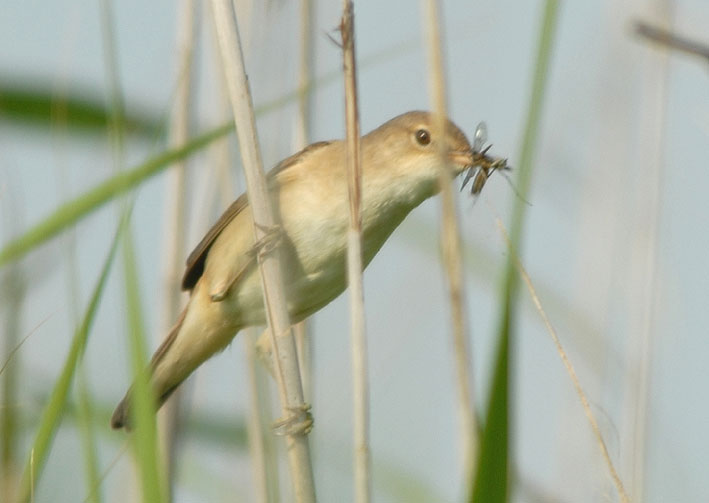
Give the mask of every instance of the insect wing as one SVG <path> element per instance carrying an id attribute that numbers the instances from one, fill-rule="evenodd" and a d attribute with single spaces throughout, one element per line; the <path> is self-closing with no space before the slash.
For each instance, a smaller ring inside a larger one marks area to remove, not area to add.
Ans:
<path id="1" fill-rule="evenodd" d="M 483 150 L 484 146 L 487 141 L 487 127 L 485 122 L 480 122 L 475 129 L 473 147 L 474 152 L 480 152 Z"/>

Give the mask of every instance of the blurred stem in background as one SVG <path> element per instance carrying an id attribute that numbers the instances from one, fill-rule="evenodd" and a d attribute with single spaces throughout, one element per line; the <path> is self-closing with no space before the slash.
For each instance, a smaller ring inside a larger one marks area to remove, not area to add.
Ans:
<path id="1" fill-rule="evenodd" d="M 462 249 L 456 202 L 450 177 L 447 167 L 445 145 L 441 144 L 439 153 L 440 157 L 440 166 L 439 181 L 441 196 L 441 226 L 440 241 L 443 265 L 445 270 L 451 321 L 453 357 L 455 363 L 460 435 L 460 443 L 462 447 L 462 474 L 466 494 L 470 491 L 469 474 L 474 471 L 479 448 L 478 427 L 475 406 L 470 342 L 465 317 L 465 295 L 462 256 Z M 441 22 L 440 17 L 441 3 L 436 0 L 425 0 L 422 11 L 423 16 L 428 22 L 423 25 L 429 50 L 428 57 L 429 91 L 433 110 L 436 115 L 434 126 L 435 134 L 440 138 L 444 137 L 446 129 L 447 105 L 443 42 L 440 30 Z"/>
<path id="2" fill-rule="evenodd" d="M 163 256 L 165 260 L 163 273 L 161 334 L 168 334 L 184 304 L 181 283 L 186 247 L 187 212 L 191 193 L 186 190 L 187 160 L 183 159 L 175 163 L 174 167 L 168 172 L 163 247 Z M 177 85 L 173 110 L 169 126 L 169 147 L 177 147 L 187 142 L 189 138 L 190 126 L 192 122 L 193 58 L 199 12 L 198 4 L 193 0 L 181 0 L 177 6 Z M 169 401 L 165 405 L 160 415 L 160 431 L 161 453 L 167 473 L 167 484 L 170 500 L 174 492 L 175 477 L 177 469 L 178 447 L 184 396 L 191 391 L 189 385 L 178 388 Z"/>
<path id="3" fill-rule="evenodd" d="M 656 325 L 659 319 L 662 282 L 658 262 L 660 228 L 665 171 L 668 167 L 665 161 L 668 115 L 668 95 L 670 84 L 670 51 L 664 50 L 650 56 L 645 62 L 641 110 L 645 117 L 640 123 L 637 158 L 644 169 L 643 185 L 634 202 L 641 217 L 633 227 L 641 254 L 629 269 L 629 306 L 636 305 L 637 309 L 631 311 L 626 360 L 634 363 L 626 379 L 627 406 L 628 413 L 623 438 L 627 438 L 632 449 L 628 454 L 631 488 L 634 499 L 640 502 L 645 501 L 646 471 L 652 389 L 651 384 L 653 356 L 657 337 Z M 662 34 L 671 46 L 695 55 L 698 47 L 678 37 L 669 38 L 668 32 L 641 26 L 637 31 L 646 36 L 658 36 Z M 649 7 L 668 28 L 672 27 L 674 15 L 673 2 L 659 0 Z"/>
<path id="4" fill-rule="evenodd" d="M 123 273 L 129 350 L 131 367 L 134 380 L 131 391 L 131 408 L 134 415 L 135 432 L 131 436 L 136 456 L 141 484 L 143 500 L 156 503 L 169 501 L 165 468 L 158 455 L 156 420 L 155 415 L 156 407 L 150 383 L 150 375 L 146 347 L 146 338 L 138 268 L 130 220 L 132 204 L 126 197 L 122 215 L 126 222 L 121 241 L 121 252 L 123 260 Z M 112 8 L 112 0 L 102 0 L 100 9 L 103 35 L 107 86 L 109 94 L 110 109 L 109 138 L 111 142 L 115 172 L 122 172 L 125 166 L 124 108 L 119 67 L 119 61 Z"/>
<path id="5" fill-rule="evenodd" d="M 249 407 L 247 429 L 249 446 L 250 460 L 253 476 L 253 483 L 256 503 L 267 503 L 274 500 L 269 499 L 269 481 L 264 434 L 264 419 L 261 413 L 263 399 L 268 400 L 269 390 L 268 386 L 259 386 L 256 367 L 259 363 L 256 356 L 256 342 L 257 332 L 253 327 L 243 331 L 242 335 L 246 349 L 246 356 L 249 397 Z"/>
<path id="6" fill-rule="evenodd" d="M 307 146 L 311 140 L 313 98 L 314 64 L 313 26 L 316 26 L 315 13 L 313 6 L 313 0 L 301 0 L 300 17 L 301 22 L 300 37 L 300 62 L 298 71 L 299 83 L 298 110 L 296 121 L 294 152 L 298 152 Z M 306 402 L 312 405 L 313 390 L 312 385 L 312 359 L 313 355 L 312 338 L 309 329 L 309 321 L 306 319 L 293 326 L 296 343 L 304 395 Z"/>
<path id="7" fill-rule="evenodd" d="M 144 502 L 159 503 L 168 501 L 164 467 L 158 454 L 155 399 L 150 384 L 150 380 L 139 279 L 130 224 L 129 222 L 122 238 L 122 248 L 128 336 L 128 342 L 132 374 L 134 378 L 131 394 L 131 406 L 134 417 L 135 430 L 130 436 L 135 451 Z"/>
<path id="8" fill-rule="evenodd" d="M 0 299 L 3 299 L 2 306 L 5 313 L 5 322 L 3 328 L 3 346 L 1 356 L 4 367 L 0 370 L 2 382 L 2 403 L 0 403 L 0 440 L 3 444 L 0 453 L 1 480 L 0 496 L 3 501 L 12 501 L 16 493 L 19 472 L 17 462 L 17 455 L 19 416 L 18 388 L 21 365 L 21 360 L 16 353 L 20 340 L 21 317 L 27 286 L 19 263 L 15 263 L 0 273 L 2 288 L 0 292 Z M 9 211 L 6 215 L 13 214 Z"/>
<path id="9" fill-rule="evenodd" d="M 85 482 L 88 496 L 86 500 L 92 503 L 102 503 L 103 493 L 100 483 L 98 451 L 98 442 L 95 425 L 93 400 L 90 387 L 92 381 L 87 373 L 88 364 L 83 356 L 78 366 L 78 378 L 74 387 L 74 394 L 77 405 L 77 425 L 80 436 L 85 470 Z M 51 106 L 50 121 L 56 151 L 57 167 L 57 183 L 59 200 L 67 200 L 72 192 L 70 170 L 63 160 L 69 129 L 68 124 L 69 120 L 67 100 L 67 79 L 63 79 L 57 86 Z M 66 260 L 67 299 L 72 312 L 74 325 L 79 327 L 81 322 L 80 291 L 80 275 L 76 229 L 72 228 L 62 238 Z"/>
<path id="10" fill-rule="evenodd" d="M 96 431 L 94 418 L 95 416 L 93 400 L 89 386 L 90 380 L 86 374 L 86 365 L 83 359 L 79 369 L 78 381 L 76 389 L 78 409 L 77 411 L 79 431 L 82 437 L 83 456 L 86 469 L 86 483 L 88 496 L 87 501 L 91 503 L 101 503 L 103 500 L 103 492 L 101 486 L 101 480 L 98 468 L 99 467 L 98 456 Z"/>

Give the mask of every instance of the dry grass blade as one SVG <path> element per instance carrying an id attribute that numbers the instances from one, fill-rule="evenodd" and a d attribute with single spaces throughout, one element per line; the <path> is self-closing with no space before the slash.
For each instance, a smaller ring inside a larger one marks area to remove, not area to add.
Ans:
<path id="1" fill-rule="evenodd" d="M 525 283 L 532 299 L 556 347 L 558 353 L 571 379 L 600 448 L 602 456 L 608 468 L 612 480 L 623 503 L 629 503 L 629 498 L 611 459 L 605 442 L 586 395 L 582 388 L 576 372 L 567 355 L 554 328 L 542 306 L 536 291 L 528 274 L 512 247 L 509 236 L 501 220 L 496 218 L 496 223 L 507 244 L 508 250 L 521 277 Z"/>
<path id="2" fill-rule="evenodd" d="M 82 503 L 87 503 L 93 498 L 94 494 L 98 493 L 100 488 L 100 484 L 107 478 L 123 455 L 128 449 L 129 445 L 129 441 L 127 438 L 123 443 L 120 449 L 118 450 L 109 464 L 98 477 L 98 484 L 92 487 L 89 492 L 84 499 Z"/>
<path id="3" fill-rule="evenodd" d="M 15 354 L 30 337 L 35 334 L 38 329 L 50 318 L 47 316 L 39 323 L 26 334 L 8 353 L 5 361 L 0 369 L 0 375 L 4 374 L 3 373 Z"/>

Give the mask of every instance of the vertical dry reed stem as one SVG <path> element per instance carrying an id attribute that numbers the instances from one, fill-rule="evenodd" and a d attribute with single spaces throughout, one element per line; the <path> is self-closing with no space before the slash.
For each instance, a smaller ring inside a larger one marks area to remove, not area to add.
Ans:
<path id="1" fill-rule="evenodd" d="M 166 205 L 164 246 L 163 255 L 165 259 L 163 294 L 162 333 L 167 334 L 180 313 L 182 301 L 180 282 L 183 266 L 186 243 L 185 232 L 187 218 L 186 199 L 186 161 L 178 161 L 168 175 L 168 185 Z M 179 5 L 177 39 L 178 76 L 174 108 L 170 122 L 169 135 L 169 146 L 176 147 L 188 142 L 190 118 L 190 99 L 192 88 L 192 71 L 193 51 L 196 27 L 195 16 L 196 5 L 194 0 L 182 0 Z M 167 474 L 168 490 L 172 495 L 176 462 L 176 443 L 180 424 L 180 412 L 185 388 L 181 387 L 177 390 L 160 415 L 161 427 L 159 431 L 160 435 L 161 453 Z"/>
<path id="2" fill-rule="evenodd" d="M 452 323 L 452 335 L 458 387 L 458 399 L 461 442 L 463 446 L 463 472 L 467 478 L 474 470 L 478 447 L 477 433 L 478 429 L 474 406 L 469 341 L 465 324 L 463 274 L 460 239 L 454 195 L 445 159 L 447 146 L 440 142 L 440 152 L 441 160 L 440 181 L 442 200 L 442 224 L 441 245 L 448 286 Z M 436 0 L 425 0 L 423 13 L 428 22 L 426 26 L 426 44 L 429 49 L 429 84 L 434 113 L 436 114 L 434 133 L 437 138 L 444 138 L 447 114 L 443 54 L 440 31 L 439 4 Z"/>
<path id="3" fill-rule="evenodd" d="M 645 108 L 650 114 L 640 133 L 643 147 L 639 155 L 646 174 L 645 181 L 648 191 L 639 202 L 639 214 L 643 216 L 639 239 L 644 241 L 641 249 L 645 250 L 644 262 L 641 266 L 638 295 L 642 298 L 640 328 L 636 337 L 632 337 L 628 351 L 630 362 L 637 354 L 637 379 L 631 379 L 630 396 L 636 398 L 632 413 L 632 490 L 636 501 L 644 501 L 646 455 L 649 403 L 651 395 L 650 382 L 651 365 L 656 334 L 655 326 L 659 295 L 659 282 L 657 264 L 658 238 L 660 224 L 666 126 L 669 78 L 670 74 L 668 51 L 662 51 L 659 58 L 651 60 L 645 81 L 649 94 Z M 668 2 L 661 1 L 658 16 L 671 22 L 672 18 Z"/>
<path id="4" fill-rule="evenodd" d="M 265 238 L 267 231 L 276 225 L 263 170 L 256 132 L 254 112 L 234 12 L 228 0 L 212 0 L 213 11 L 224 72 L 234 117 L 247 185 L 247 191 L 254 222 L 254 232 L 257 242 Z M 282 412 L 288 425 L 295 426 L 306 419 L 307 408 L 304 403 L 295 346 L 290 327 L 279 257 L 279 253 L 259 253 L 258 258 L 263 290 L 267 321 L 273 349 L 276 379 L 278 384 Z M 302 503 L 315 501 L 315 490 L 307 434 L 296 428 L 286 428 L 287 449 L 295 500 Z"/>
<path id="5" fill-rule="evenodd" d="M 346 140 L 347 148 L 346 161 L 347 167 L 350 216 L 347 236 L 348 240 L 347 266 L 350 307 L 353 389 L 353 405 L 355 502 L 360 503 L 370 502 L 371 492 L 369 436 L 369 391 L 367 359 L 367 350 L 362 275 L 363 269 L 361 215 L 361 182 L 360 135 L 357 96 L 357 84 L 353 3 L 349 0 L 345 0 L 340 28 L 342 39 L 345 87 Z"/>
<path id="6" fill-rule="evenodd" d="M 543 321 L 548 332 L 567 371 L 579 398 L 598 444 L 612 480 L 623 503 L 629 503 L 629 498 L 611 459 L 596 419 L 592 411 L 587 397 L 581 385 L 575 370 L 566 353 L 555 330 L 542 306 L 531 280 L 515 251 L 509 236 L 501 220 L 496 218 L 496 223 L 507 245 L 510 257 L 527 287 L 533 302 Z"/>

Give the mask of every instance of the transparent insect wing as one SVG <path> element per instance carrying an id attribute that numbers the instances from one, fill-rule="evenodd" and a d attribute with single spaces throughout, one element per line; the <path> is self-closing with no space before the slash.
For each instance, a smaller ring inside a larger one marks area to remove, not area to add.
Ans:
<path id="1" fill-rule="evenodd" d="M 475 130 L 474 136 L 473 149 L 476 152 L 481 152 L 487 140 L 487 127 L 485 122 L 480 122 L 477 126 Z"/>

